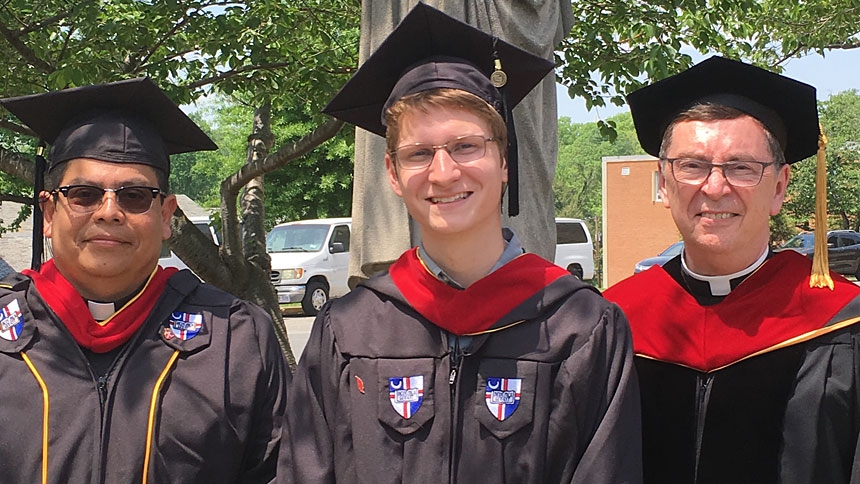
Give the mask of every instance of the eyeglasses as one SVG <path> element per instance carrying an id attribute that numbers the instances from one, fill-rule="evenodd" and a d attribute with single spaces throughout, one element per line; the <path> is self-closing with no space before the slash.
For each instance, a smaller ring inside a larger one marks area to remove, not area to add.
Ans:
<path id="1" fill-rule="evenodd" d="M 415 144 L 400 146 L 392 153 L 401 169 L 414 170 L 427 168 L 431 163 L 437 150 L 445 149 L 456 163 L 466 163 L 479 159 L 485 155 L 486 142 L 496 141 L 495 137 L 486 138 L 481 135 L 472 135 L 455 138 L 442 145 Z"/>
<path id="2" fill-rule="evenodd" d="M 116 189 L 104 188 L 88 185 L 69 185 L 56 188 L 50 193 L 55 197 L 61 192 L 66 198 L 70 209 L 77 213 L 90 213 L 96 211 L 103 203 L 105 192 L 111 192 L 115 193 L 117 203 L 124 212 L 135 214 L 143 214 L 151 208 L 153 201 L 158 195 L 165 196 L 159 189 L 154 187 L 138 186 L 121 187 Z"/>
<path id="3" fill-rule="evenodd" d="M 750 187 L 758 185 L 762 179 L 765 168 L 778 162 L 740 161 L 733 161 L 717 164 L 690 158 L 666 158 L 661 160 L 670 165 L 673 177 L 679 183 L 691 185 L 699 185 L 706 181 L 714 169 L 720 170 L 728 183 L 736 187 Z"/>

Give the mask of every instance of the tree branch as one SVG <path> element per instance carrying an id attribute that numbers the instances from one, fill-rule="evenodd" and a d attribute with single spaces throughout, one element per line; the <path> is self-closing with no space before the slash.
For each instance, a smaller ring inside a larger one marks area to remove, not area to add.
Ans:
<path id="1" fill-rule="evenodd" d="M 227 71 L 221 72 L 218 75 L 196 81 L 187 85 L 188 88 L 192 89 L 219 82 L 238 75 L 250 72 L 266 70 L 272 70 L 289 66 L 291 64 L 287 62 L 283 62 L 279 63 L 275 63 L 267 64 L 242 66 L 238 68 Z"/>
<path id="2" fill-rule="evenodd" d="M 848 50 L 860 48 L 860 39 L 853 39 L 853 41 L 833 44 L 830 44 L 823 47 L 823 49 L 828 50 Z"/>
<path id="3" fill-rule="evenodd" d="M 0 23 L 0 34 L 26 62 L 44 73 L 52 73 L 55 69 L 53 66 L 37 56 L 34 51 L 24 44 L 16 34 L 16 33 L 6 28 L 6 26 Z"/>
<path id="4" fill-rule="evenodd" d="M 0 193 L 0 202 L 13 202 L 21 204 L 29 205 L 33 205 L 33 199 L 30 197 L 26 197 L 18 195 Z"/>
<path id="5" fill-rule="evenodd" d="M 276 152 L 267 156 L 260 162 L 251 163 L 244 166 L 225 181 L 235 185 L 235 190 L 245 185 L 252 179 L 263 174 L 271 172 L 285 165 L 290 161 L 305 155 L 337 134 L 343 126 L 345 122 L 331 118 L 313 131 L 296 142 L 283 146 Z"/>
<path id="6" fill-rule="evenodd" d="M 165 32 L 163 36 L 147 49 L 140 49 L 135 57 L 140 57 L 140 59 L 133 63 L 129 62 L 125 63 L 123 70 L 126 74 L 134 72 L 147 62 L 164 43 L 189 21 L 190 17 L 187 8 L 182 18 L 172 26 L 168 32 Z"/>
<path id="7" fill-rule="evenodd" d="M 29 33 L 41 30 L 50 25 L 57 23 L 61 20 L 68 18 L 74 13 L 77 8 L 93 3 L 93 0 L 87 0 L 83 1 L 77 2 L 67 10 L 56 15 L 49 17 L 43 19 L 25 26 L 21 29 L 15 32 L 16 37 L 21 37 L 29 34 Z"/>
<path id="8" fill-rule="evenodd" d="M 1 128 L 24 135 L 28 136 L 37 137 L 36 133 L 35 133 L 27 127 L 4 119 L 0 119 L 0 128 Z"/>
<path id="9" fill-rule="evenodd" d="M 35 164 L 32 159 L 26 157 L 20 153 L 0 148 L 0 170 L 31 185 L 35 182 Z"/>

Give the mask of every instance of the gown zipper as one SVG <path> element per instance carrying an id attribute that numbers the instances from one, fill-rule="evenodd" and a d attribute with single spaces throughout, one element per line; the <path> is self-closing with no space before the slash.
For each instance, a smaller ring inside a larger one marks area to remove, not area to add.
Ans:
<path id="1" fill-rule="evenodd" d="M 455 335 L 453 348 L 450 354 L 451 371 L 449 375 L 449 386 L 450 408 L 452 409 L 451 416 L 449 433 L 450 437 L 449 446 L 449 475 L 448 482 L 452 484 L 456 482 L 456 470 L 457 464 L 456 457 L 458 454 L 458 445 L 457 432 L 459 420 L 458 389 L 458 377 L 463 361 L 464 353 L 460 346 L 460 337 Z"/>
<path id="2" fill-rule="evenodd" d="M 694 483 L 698 482 L 699 467 L 701 456 L 707 411 L 713 380 L 713 374 L 699 374 L 698 381 L 696 407 L 695 415 L 696 419 L 695 465 L 694 470 Z"/>

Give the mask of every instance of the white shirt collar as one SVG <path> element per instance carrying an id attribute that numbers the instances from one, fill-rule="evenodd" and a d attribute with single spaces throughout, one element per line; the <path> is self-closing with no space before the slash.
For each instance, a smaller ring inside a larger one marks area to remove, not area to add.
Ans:
<path id="1" fill-rule="evenodd" d="M 94 319 L 98 322 L 104 321 L 111 317 L 116 311 L 114 302 L 104 303 L 87 300 L 87 304 L 89 309 Z"/>
<path id="2" fill-rule="evenodd" d="M 684 254 L 682 252 L 681 262 L 683 271 L 690 276 L 695 279 L 708 283 L 710 287 L 711 294 L 715 296 L 724 296 L 729 294 L 732 290 L 731 281 L 749 274 L 756 270 L 766 259 L 769 252 L 766 247 L 764 251 L 761 255 L 753 264 L 746 268 L 734 273 L 726 275 L 708 276 L 698 274 L 689 269 L 686 263 Z"/>

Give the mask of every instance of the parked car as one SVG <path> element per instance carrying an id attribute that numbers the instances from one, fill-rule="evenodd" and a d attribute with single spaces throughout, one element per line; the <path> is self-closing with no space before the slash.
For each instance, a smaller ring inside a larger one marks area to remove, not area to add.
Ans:
<path id="1" fill-rule="evenodd" d="M 565 268 L 576 277 L 582 280 L 591 280 L 594 276 L 594 250 L 591 235 L 585 223 L 581 219 L 569 218 L 556 218 L 557 241 L 554 260 L 555 264 Z"/>
<path id="2" fill-rule="evenodd" d="M 165 240 L 162 245 L 159 263 L 162 267 L 174 267 L 181 270 L 189 268 L 170 248 Z M 189 221 L 193 223 L 196 228 L 213 241 L 217 245 L 219 245 L 219 238 L 214 228 L 210 224 L 209 216 L 195 216 L 193 217 L 188 217 Z"/>
<path id="3" fill-rule="evenodd" d="M 279 303 L 283 304 L 301 302 L 302 311 L 307 315 L 315 315 L 330 298 L 340 297 L 349 291 L 348 280 L 349 253 L 351 222 L 351 218 L 334 218 L 291 222 L 278 225 L 269 232 L 266 239 L 267 252 L 271 255 L 271 281 L 277 291 Z"/>
<path id="4" fill-rule="evenodd" d="M 683 240 L 670 245 L 656 256 L 644 259 L 636 263 L 634 267 L 634 274 L 646 270 L 655 265 L 659 265 L 661 266 L 673 258 L 680 254 L 683 250 L 684 245 Z"/>
<path id="5" fill-rule="evenodd" d="M 860 280 L 860 233 L 852 230 L 834 230 L 827 233 L 828 260 L 830 269 L 840 274 L 847 275 L 853 275 Z M 776 252 L 784 250 L 794 250 L 812 259 L 814 252 L 814 236 L 812 232 L 803 232 L 794 236 L 778 248 L 774 249 Z"/>

